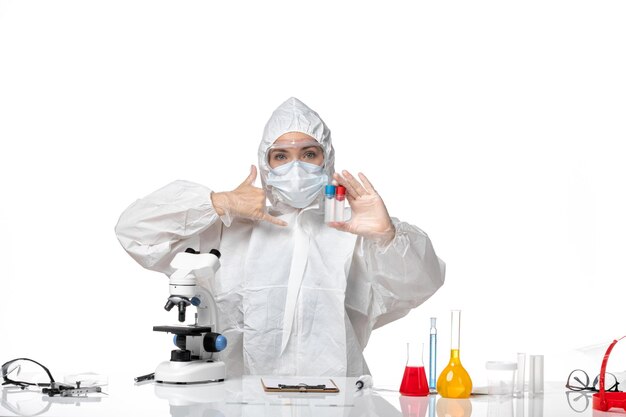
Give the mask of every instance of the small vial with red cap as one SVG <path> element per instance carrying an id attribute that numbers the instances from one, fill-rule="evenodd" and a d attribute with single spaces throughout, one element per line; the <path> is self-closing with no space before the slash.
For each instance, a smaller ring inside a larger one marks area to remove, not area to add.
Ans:
<path id="1" fill-rule="evenodd" d="M 346 188 L 340 185 L 336 186 L 335 205 L 335 216 L 334 222 L 343 222 L 344 220 L 345 196 Z"/>

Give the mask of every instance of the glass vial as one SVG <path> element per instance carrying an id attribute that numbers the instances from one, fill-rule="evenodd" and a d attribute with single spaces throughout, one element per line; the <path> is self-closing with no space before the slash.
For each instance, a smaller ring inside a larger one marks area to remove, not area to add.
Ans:
<path id="1" fill-rule="evenodd" d="M 529 362 L 529 391 L 531 395 L 543 394 L 544 388 L 544 359 L 543 355 L 530 355 Z"/>
<path id="2" fill-rule="evenodd" d="M 345 195 L 346 189 L 342 186 L 336 186 L 335 207 L 335 220 L 333 221 L 340 222 L 344 222 Z"/>
<path id="3" fill-rule="evenodd" d="M 325 222 L 327 223 L 335 221 L 335 197 L 336 187 L 333 185 L 326 185 L 325 190 L 325 208 L 324 206 L 325 212 Z"/>
<path id="4" fill-rule="evenodd" d="M 525 389 L 525 380 L 526 358 L 526 353 L 517 353 L 517 368 L 515 385 L 514 392 L 515 397 L 523 397 Z"/>

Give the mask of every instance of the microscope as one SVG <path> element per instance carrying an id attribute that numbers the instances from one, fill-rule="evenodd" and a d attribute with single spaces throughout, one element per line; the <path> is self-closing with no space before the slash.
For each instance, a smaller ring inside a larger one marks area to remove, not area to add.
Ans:
<path id="1" fill-rule="evenodd" d="M 213 359 L 213 354 L 225 349 L 227 342 L 224 336 L 216 332 L 217 316 L 217 309 L 215 301 L 209 289 L 210 283 L 220 266 L 219 260 L 221 253 L 214 248 L 208 253 L 200 253 L 189 247 L 185 252 L 177 253 L 170 265 L 176 270 L 170 277 L 170 295 L 164 308 L 169 312 L 176 307 L 179 322 L 185 322 L 188 307 L 196 307 L 195 323 L 191 325 L 167 326 L 153 326 L 154 331 L 171 333 L 175 335 L 174 342 L 178 349 L 172 350 L 170 360 L 160 363 L 154 373 L 154 382 L 168 384 L 196 384 L 212 382 L 222 382 L 225 378 L 225 363 Z"/>

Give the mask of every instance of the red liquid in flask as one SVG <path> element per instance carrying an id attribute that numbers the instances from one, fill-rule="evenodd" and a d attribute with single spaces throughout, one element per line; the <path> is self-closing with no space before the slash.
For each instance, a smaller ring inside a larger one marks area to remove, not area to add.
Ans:
<path id="1" fill-rule="evenodd" d="M 429 388 L 424 366 L 415 367 L 406 365 L 400 389 L 400 393 L 403 395 L 412 396 L 425 396 L 429 395 Z"/>

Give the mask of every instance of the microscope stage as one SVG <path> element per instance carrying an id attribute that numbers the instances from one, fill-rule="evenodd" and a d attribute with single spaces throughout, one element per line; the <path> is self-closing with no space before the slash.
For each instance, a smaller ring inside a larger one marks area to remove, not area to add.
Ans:
<path id="1" fill-rule="evenodd" d="M 192 336 L 199 336 L 205 333 L 211 332 L 212 328 L 208 326 L 166 326 L 154 326 L 153 331 L 172 333 L 177 335 Z"/>

